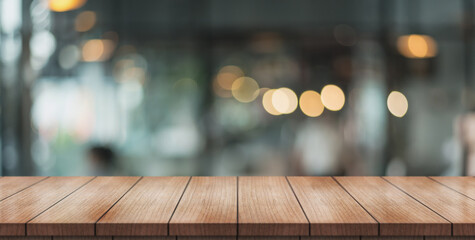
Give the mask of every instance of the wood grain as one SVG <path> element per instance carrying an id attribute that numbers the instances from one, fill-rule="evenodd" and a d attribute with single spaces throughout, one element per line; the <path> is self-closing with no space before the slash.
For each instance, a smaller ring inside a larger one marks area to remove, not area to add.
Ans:
<path id="1" fill-rule="evenodd" d="M 0 236 L 18 236 L 25 235 L 25 224 L 30 220 L 80 187 L 92 179 L 92 177 L 51 177 L 34 185 L 0 202 Z"/>
<path id="2" fill-rule="evenodd" d="M 166 236 L 168 233 L 168 223 L 182 195 L 190 177 L 145 177 L 106 214 L 96 225 L 96 234 L 100 236 L 102 235 L 117 236 Z"/>
<path id="3" fill-rule="evenodd" d="M 467 236 L 465 237 L 425 237 L 424 240 L 475 240 L 475 236 Z"/>
<path id="4" fill-rule="evenodd" d="M 114 237 L 113 240 L 176 240 L 176 237 L 168 236 L 167 237 L 163 236 L 148 237 L 146 236 L 121 236 L 117 237 Z"/>
<path id="5" fill-rule="evenodd" d="M 365 208 L 380 224 L 380 236 L 433 236 L 444 235 L 446 236 L 451 234 L 451 224 L 447 221 L 403 192 L 381 178 L 377 177 L 337 177 L 336 180 Z"/>
<path id="6" fill-rule="evenodd" d="M 49 237 L 32 237 L 20 236 L 22 237 L 14 236 L 0 236 L 0 240 L 50 240 L 53 238 Z"/>
<path id="7" fill-rule="evenodd" d="M 193 236 L 189 237 L 185 236 L 179 236 L 178 235 L 177 240 L 237 240 L 236 236 L 230 237 L 232 236 Z"/>
<path id="8" fill-rule="evenodd" d="M 440 183 L 473 199 L 475 199 L 475 178 L 473 177 L 430 177 L 434 180 Z"/>
<path id="9" fill-rule="evenodd" d="M 385 177 L 385 179 L 398 187 L 449 221 L 453 223 L 453 236 L 475 236 L 475 201 L 453 190 L 426 177 Z"/>
<path id="10" fill-rule="evenodd" d="M 237 238 L 239 239 L 237 240 L 299 240 L 299 237 L 297 236 L 286 236 L 280 237 L 280 236 L 262 237 L 249 237 L 241 236 Z"/>
<path id="11" fill-rule="evenodd" d="M 34 184 L 39 182 L 40 181 L 45 179 L 47 177 L 1 177 L 0 180 L 0 201 L 17 193 Z"/>
<path id="12" fill-rule="evenodd" d="M 112 206 L 116 202 L 139 180 L 139 177 L 97 177 L 82 188 L 75 192 L 34 219 L 27 224 L 27 235 L 40 236 L 94 236 L 95 223 L 99 220 L 101 216 L 107 212 Z"/>
<path id="13" fill-rule="evenodd" d="M 309 223 L 285 177 L 238 177 L 238 212 L 239 236 L 302 236 L 309 235 Z"/>
<path id="14" fill-rule="evenodd" d="M 333 236 L 312 236 L 308 237 L 301 237 L 301 239 L 299 240 L 360 240 L 360 237 L 356 236 L 345 236 L 341 237 Z"/>
<path id="15" fill-rule="evenodd" d="M 190 182 L 170 222 L 170 235 L 185 236 L 237 236 L 237 177 L 192 177 Z"/>
<path id="16" fill-rule="evenodd" d="M 362 237 L 361 240 L 424 240 L 424 238 L 423 236 L 415 237 L 408 236 L 406 237 L 389 237 L 385 236 L 387 237 Z"/>
<path id="17" fill-rule="evenodd" d="M 331 177 L 288 177 L 290 183 L 304 211 L 310 222 L 310 235 L 323 236 L 374 236 L 378 235 L 378 223 Z"/>
<path id="18" fill-rule="evenodd" d="M 112 240 L 112 237 L 98 237 L 94 236 L 94 237 L 83 236 L 69 237 L 71 236 L 65 237 L 59 237 L 53 236 L 51 240 Z"/>

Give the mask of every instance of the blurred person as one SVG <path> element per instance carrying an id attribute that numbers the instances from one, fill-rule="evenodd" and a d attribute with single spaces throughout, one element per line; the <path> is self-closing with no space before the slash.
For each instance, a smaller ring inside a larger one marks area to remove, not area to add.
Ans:
<path id="1" fill-rule="evenodd" d="M 341 148 L 343 140 L 342 136 L 338 130 L 338 123 L 334 116 L 329 115 L 320 117 L 320 119 L 309 119 L 302 124 L 297 131 L 295 146 L 296 158 L 293 164 L 297 172 L 297 175 L 313 175 L 317 176 L 328 175 L 341 175 L 342 168 L 340 159 L 341 159 L 342 148 Z"/>
<path id="2" fill-rule="evenodd" d="M 109 147 L 105 146 L 96 145 L 89 148 L 87 152 L 87 157 L 89 169 L 89 174 L 96 176 L 110 176 L 117 175 L 116 162 L 116 155 L 113 150 Z"/>

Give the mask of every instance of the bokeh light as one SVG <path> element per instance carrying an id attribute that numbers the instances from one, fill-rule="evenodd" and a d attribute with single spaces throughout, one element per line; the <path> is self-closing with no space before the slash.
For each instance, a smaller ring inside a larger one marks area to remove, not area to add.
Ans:
<path id="1" fill-rule="evenodd" d="M 49 0 L 49 4 L 48 5 L 51 11 L 60 12 L 70 11 L 82 7 L 86 2 L 86 0 Z"/>
<path id="2" fill-rule="evenodd" d="M 58 57 L 59 64 L 61 68 L 65 69 L 65 70 L 73 68 L 78 62 L 80 58 L 80 52 L 79 48 L 75 45 L 68 45 L 66 46 L 60 50 Z"/>
<path id="3" fill-rule="evenodd" d="M 244 76 L 244 73 L 239 67 L 232 65 L 222 67 L 216 77 L 216 80 L 220 87 L 226 90 L 231 90 L 233 82 L 237 79 Z"/>
<path id="4" fill-rule="evenodd" d="M 253 79 L 249 77 L 242 77 L 235 80 L 232 85 L 232 94 L 235 99 L 241 102 L 242 102 L 246 103 L 251 102 L 256 99 L 259 94 L 259 86 L 257 82 Z"/>
<path id="5" fill-rule="evenodd" d="M 281 113 L 275 109 L 272 102 L 272 99 L 273 93 L 277 90 L 273 89 L 268 89 L 264 94 L 262 100 L 262 104 L 264 108 L 269 114 L 274 115 L 280 115 Z"/>
<path id="6" fill-rule="evenodd" d="M 396 116 L 397 117 L 402 117 L 407 113 L 408 107 L 408 102 L 406 97 L 400 92 L 396 91 L 392 91 L 389 95 L 387 99 L 387 106 L 392 115 Z"/>
<path id="7" fill-rule="evenodd" d="M 301 94 L 299 103 L 300 107 L 300 108 L 304 114 L 310 117 L 316 117 L 320 116 L 323 112 L 324 110 L 324 106 L 322 103 L 320 94 L 318 92 L 310 90 L 308 90 Z"/>
<path id="8" fill-rule="evenodd" d="M 297 96 L 294 91 L 288 88 L 278 88 L 272 95 L 272 104 L 275 109 L 282 114 L 289 114 L 293 112 L 294 112 L 298 105 L 298 100 Z"/>
<path id="9" fill-rule="evenodd" d="M 78 32 L 84 32 L 88 31 L 93 28 L 96 22 L 96 13 L 92 11 L 85 11 L 78 14 L 78 15 L 75 20 L 75 30 Z"/>
<path id="10" fill-rule="evenodd" d="M 321 99 L 324 106 L 328 109 L 332 111 L 338 111 L 342 109 L 345 103 L 345 97 L 344 93 L 341 88 L 335 85 L 331 84 L 325 86 L 324 87 L 321 92 Z"/>
<path id="11" fill-rule="evenodd" d="M 412 35 L 407 35 L 399 37 L 397 41 L 397 47 L 399 52 L 404 56 L 408 58 L 427 58 L 436 56 L 437 52 L 437 44 L 435 40 L 431 37 L 427 35 L 423 35 L 411 34 Z"/>
<path id="12" fill-rule="evenodd" d="M 112 54 L 115 47 L 115 43 L 113 41 L 109 40 L 96 39 L 92 39 L 90 40 L 89 40 L 83 45 L 82 50 L 82 57 L 83 61 L 89 62 L 102 61 L 107 60 Z"/>

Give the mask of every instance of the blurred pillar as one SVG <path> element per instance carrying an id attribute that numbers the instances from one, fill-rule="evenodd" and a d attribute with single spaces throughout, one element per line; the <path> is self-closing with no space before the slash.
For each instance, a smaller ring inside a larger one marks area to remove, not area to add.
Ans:
<path id="1" fill-rule="evenodd" d="M 473 88 L 473 69 L 472 71 L 473 63 L 472 57 L 473 53 L 473 43 L 474 11 L 474 5 L 473 0 L 465 0 L 463 3 L 464 20 L 463 24 L 464 28 L 464 45 L 465 77 L 465 87 L 469 89 Z M 469 152 L 468 145 L 464 145 L 463 153 L 462 174 L 465 175 L 469 174 L 468 166 L 471 164 L 473 167 L 474 163 L 470 163 L 470 156 Z M 465 106 L 466 112 L 473 111 L 473 106 Z M 463 99 L 465 103 L 471 103 L 467 99 Z"/>
<path id="2" fill-rule="evenodd" d="M 31 123 L 30 111 L 31 105 L 29 84 L 25 80 L 28 72 L 27 68 L 29 60 L 29 37 L 31 33 L 29 8 L 31 0 L 2 0 L 0 3 L 0 26 L 1 36 L 0 45 L 1 53 L 0 57 L 1 101 L 0 111 L 1 117 L 0 133 L 1 138 L 0 147 L 1 155 L 2 175 L 32 175 L 33 171 L 30 147 L 31 137 Z"/>
<path id="3" fill-rule="evenodd" d="M 352 90 L 349 97 L 350 111 L 345 128 L 345 138 L 353 150 L 353 156 L 357 156 L 354 163 L 349 164 L 350 168 L 345 171 L 350 175 L 384 175 L 385 171 L 385 160 L 386 137 L 387 118 L 385 102 L 385 93 L 386 89 L 385 80 L 385 74 L 384 55 L 381 47 L 376 41 L 361 41 L 355 50 L 353 68 L 355 70 Z"/>

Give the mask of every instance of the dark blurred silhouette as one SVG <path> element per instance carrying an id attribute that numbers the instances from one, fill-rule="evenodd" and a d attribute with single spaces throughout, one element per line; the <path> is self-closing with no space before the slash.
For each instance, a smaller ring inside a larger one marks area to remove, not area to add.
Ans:
<path id="1" fill-rule="evenodd" d="M 100 176 L 114 176 L 117 170 L 116 167 L 116 155 L 110 147 L 106 146 L 95 145 L 90 147 L 87 153 L 87 158 L 89 162 L 89 171 L 91 175 Z"/>

